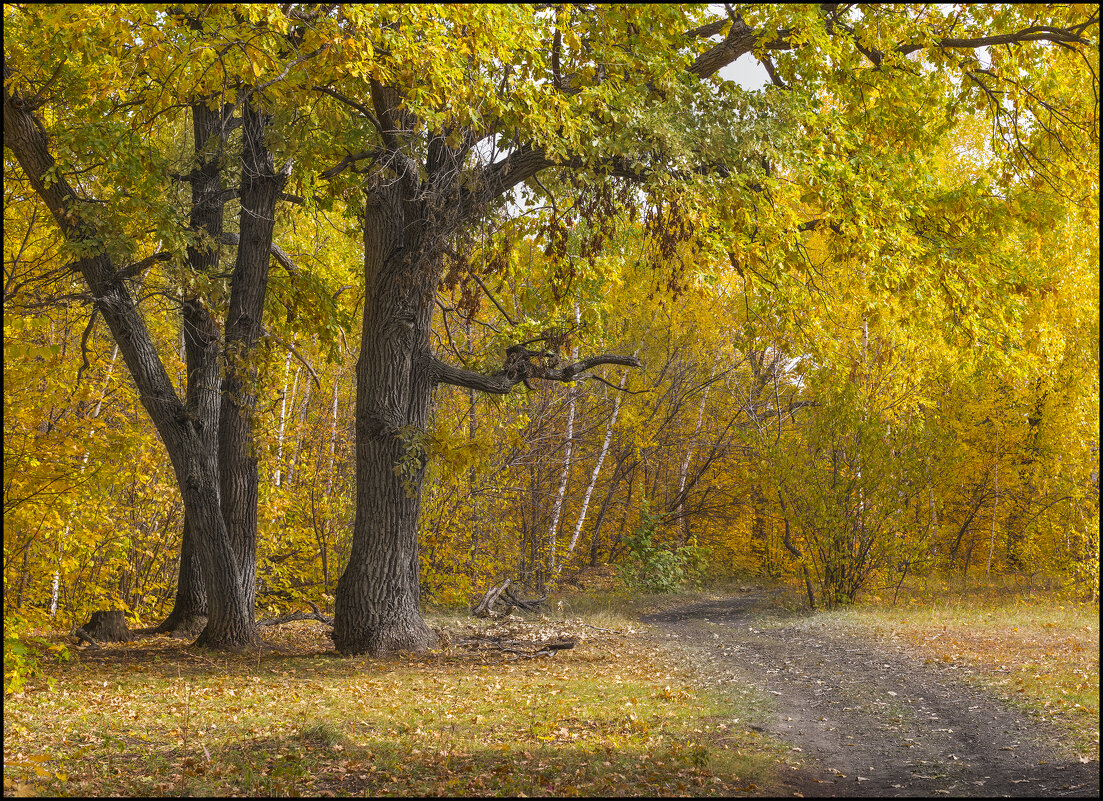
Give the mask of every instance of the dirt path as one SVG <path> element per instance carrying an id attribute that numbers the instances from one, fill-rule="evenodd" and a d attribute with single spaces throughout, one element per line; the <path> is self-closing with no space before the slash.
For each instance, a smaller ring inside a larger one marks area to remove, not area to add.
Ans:
<path id="1" fill-rule="evenodd" d="M 684 651 L 711 679 L 749 681 L 777 701 L 762 729 L 797 748 L 802 767 L 783 777 L 777 792 L 819 796 L 1052 796 L 1099 797 L 1099 762 L 1084 763 L 1060 754 L 1060 734 L 964 680 L 954 667 L 925 663 L 913 653 L 889 643 L 868 641 L 827 628 L 808 615 L 785 615 L 777 611 L 768 595 L 757 591 L 729 599 L 699 603 L 643 617 L 671 647 Z"/>

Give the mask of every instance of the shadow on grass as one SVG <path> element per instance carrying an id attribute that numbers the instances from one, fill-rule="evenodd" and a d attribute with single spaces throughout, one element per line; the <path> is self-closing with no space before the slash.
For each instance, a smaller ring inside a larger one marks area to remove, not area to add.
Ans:
<path id="1" fill-rule="evenodd" d="M 768 779 L 757 764 L 723 749 L 721 744 L 684 741 L 667 742 L 654 748 L 604 747 L 552 738 L 540 746 L 507 744 L 470 749 L 455 745 L 444 728 L 437 742 L 412 747 L 375 734 L 351 739 L 333 725 L 324 722 L 305 727 L 300 734 L 281 738 L 244 739 L 184 761 L 182 790 L 185 794 L 328 795 L 721 795 L 753 792 Z"/>

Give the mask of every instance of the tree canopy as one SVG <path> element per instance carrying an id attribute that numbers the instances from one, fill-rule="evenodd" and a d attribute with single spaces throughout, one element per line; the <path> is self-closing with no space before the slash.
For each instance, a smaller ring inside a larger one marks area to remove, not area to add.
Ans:
<path id="1" fill-rule="evenodd" d="M 254 641 L 254 599 L 333 603 L 336 645 L 345 653 L 422 649 L 433 642 L 417 611 L 422 600 L 453 604 L 505 574 L 541 588 L 604 563 L 636 564 L 626 575 L 752 569 L 801 579 L 813 604 L 846 603 L 870 583 L 937 568 L 1048 572 L 1080 588 L 1098 585 L 1098 10 L 1088 5 L 401 5 L 5 6 L 5 582 L 11 610 L 41 604 L 76 616 L 107 601 L 144 615 L 161 612 L 176 586 L 193 588 L 208 644 L 232 647 Z M 748 90 L 727 76 L 733 63 L 762 64 L 770 82 Z"/>

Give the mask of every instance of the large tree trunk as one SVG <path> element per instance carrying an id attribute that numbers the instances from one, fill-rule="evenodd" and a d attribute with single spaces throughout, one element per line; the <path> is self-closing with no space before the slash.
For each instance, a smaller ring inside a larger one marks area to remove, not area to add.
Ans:
<path id="1" fill-rule="evenodd" d="M 375 186 L 365 198 L 364 229 L 365 298 L 362 337 L 358 361 L 355 424 L 356 505 L 351 556 L 337 586 L 333 639 L 339 651 L 348 654 L 426 650 L 436 639 L 419 614 L 418 519 L 426 459 L 424 443 L 434 385 L 441 382 L 501 394 L 532 378 L 571 382 L 599 364 L 641 365 L 635 357 L 601 356 L 559 368 L 544 361 L 547 355 L 516 344 L 508 349 L 504 369 L 490 376 L 453 367 L 436 359 L 430 351 L 430 326 L 446 237 L 463 221 L 482 214 L 483 205 L 523 180 L 530 165 L 517 164 L 505 179 L 495 171 L 484 176 L 482 191 L 461 190 L 460 175 L 465 149 L 449 149 L 444 136 L 433 136 L 427 149 L 424 182 L 417 164 L 402 151 L 404 134 L 420 126 L 403 107 L 398 92 L 373 80 L 370 86 L 383 145 L 391 154 L 393 176 Z"/>
<path id="2" fill-rule="evenodd" d="M 233 107 L 227 104 L 218 110 L 211 110 L 203 103 L 196 103 L 191 108 L 197 165 L 190 178 L 193 200 L 188 222 L 192 230 L 206 234 L 210 241 L 187 246 L 189 266 L 198 273 L 215 273 L 219 262 L 219 241 L 223 232 L 225 202 L 223 193 L 222 170 L 229 118 Z M 219 332 L 215 320 L 199 299 L 192 297 L 183 304 L 182 327 L 186 367 L 186 404 L 200 423 L 199 430 L 212 454 L 217 446 L 220 383 L 219 350 Z M 173 610 L 155 630 L 185 637 L 199 635 L 207 621 L 207 598 L 189 517 L 185 512 L 182 536 L 177 590 Z"/>
<path id="3" fill-rule="evenodd" d="M 198 636 L 206 624 L 208 615 L 206 590 L 194 542 L 194 534 L 185 511 L 179 567 L 178 580 L 173 609 L 167 618 L 153 629 L 153 633 L 167 633 L 180 638 L 190 638 Z"/>
<path id="4" fill-rule="evenodd" d="M 269 118 L 254 107 L 251 96 L 243 104 L 243 175 L 241 185 L 240 241 L 231 282 L 230 300 L 225 329 L 225 364 L 218 424 L 218 457 L 220 506 L 236 568 L 237 591 L 232 600 L 241 606 L 241 612 L 217 625 L 212 617 L 196 644 L 231 642 L 242 646 L 253 643 L 257 636 L 254 624 L 258 487 L 258 461 L 253 433 L 253 419 L 257 398 L 257 372 L 249 359 L 263 329 L 261 324 L 269 271 L 276 205 L 288 173 L 284 170 L 276 172 L 273 158 L 264 141 Z"/>
<path id="5" fill-rule="evenodd" d="M 5 88 L 4 141 L 11 148 L 39 197 L 46 203 L 64 236 L 71 242 L 91 246 L 91 252 L 76 262 L 76 269 L 82 274 L 135 382 L 142 403 L 159 434 L 172 463 L 187 515 L 191 521 L 208 595 L 208 632 L 214 627 L 222 635 L 208 639 L 209 646 L 233 647 L 239 644 L 233 633 L 253 630 L 252 612 L 241 601 L 240 572 L 228 541 L 218 502 L 218 465 L 200 417 L 178 397 L 142 317 L 110 254 L 95 245 L 98 239 L 95 229 L 82 218 L 83 204 L 62 174 L 47 185 L 43 178 L 57 167 L 48 147 L 47 133 L 20 96 Z"/>
<path id="6" fill-rule="evenodd" d="M 350 560 L 337 585 L 333 639 L 339 652 L 346 654 L 422 651 L 434 644 L 436 638 L 420 616 L 417 527 L 426 457 L 422 445 L 431 403 L 432 383 L 428 353 L 435 270 L 426 270 L 422 243 L 406 233 L 405 214 L 397 185 L 376 191 L 368 199 L 364 228 L 366 286 L 362 337 L 358 362 L 355 425 L 356 507 Z"/>

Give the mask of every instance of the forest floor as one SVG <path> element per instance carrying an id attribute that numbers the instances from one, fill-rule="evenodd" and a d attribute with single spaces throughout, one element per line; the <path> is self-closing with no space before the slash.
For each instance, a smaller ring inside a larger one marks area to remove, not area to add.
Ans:
<path id="1" fill-rule="evenodd" d="M 324 626 L 309 620 L 266 628 L 269 647 L 252 654 L 214 654 L 165 637 L 86 650 L 73 647 L 70 661 L 46 664 L 18 693 L 4 693 L 4 795 L 930 795 L 1098 795 L 1098 614 L 1056 605 L 869 606 L 838 613 L 802 613 L 778 588 L 731 588 L 642 599 L 616 595 L 568 596 L 542 619 L 479 621 L 459 613 L 429 616 L 442 636 L 440 647 L 427 655 L 382 659 L 336 657 Z M 569 642 L 574 648 L 548 651 L 547 644 Z"/>
<path id="2" fill-rule="evenodd" d="M 940 615 L 930 610 L 850 610 L 840 613 L 792 612 L 779 605 L 781 592 L 756 589 L 730 597 L 699 600 L 642 617 L 657 628 L 656 639 L 698 667 L 703 683 L 722 682 L 773 697 L 750 723 L 753 729 L 786 743 L 795 758 L 778 774 L 773 793 L 809 796 L 1054 796 L 1099 797 L 1098 626 L 1081 619 L 1053 622 L 1047 615 L 1065 607 L 1027 609 L 946 607 Z"/>

